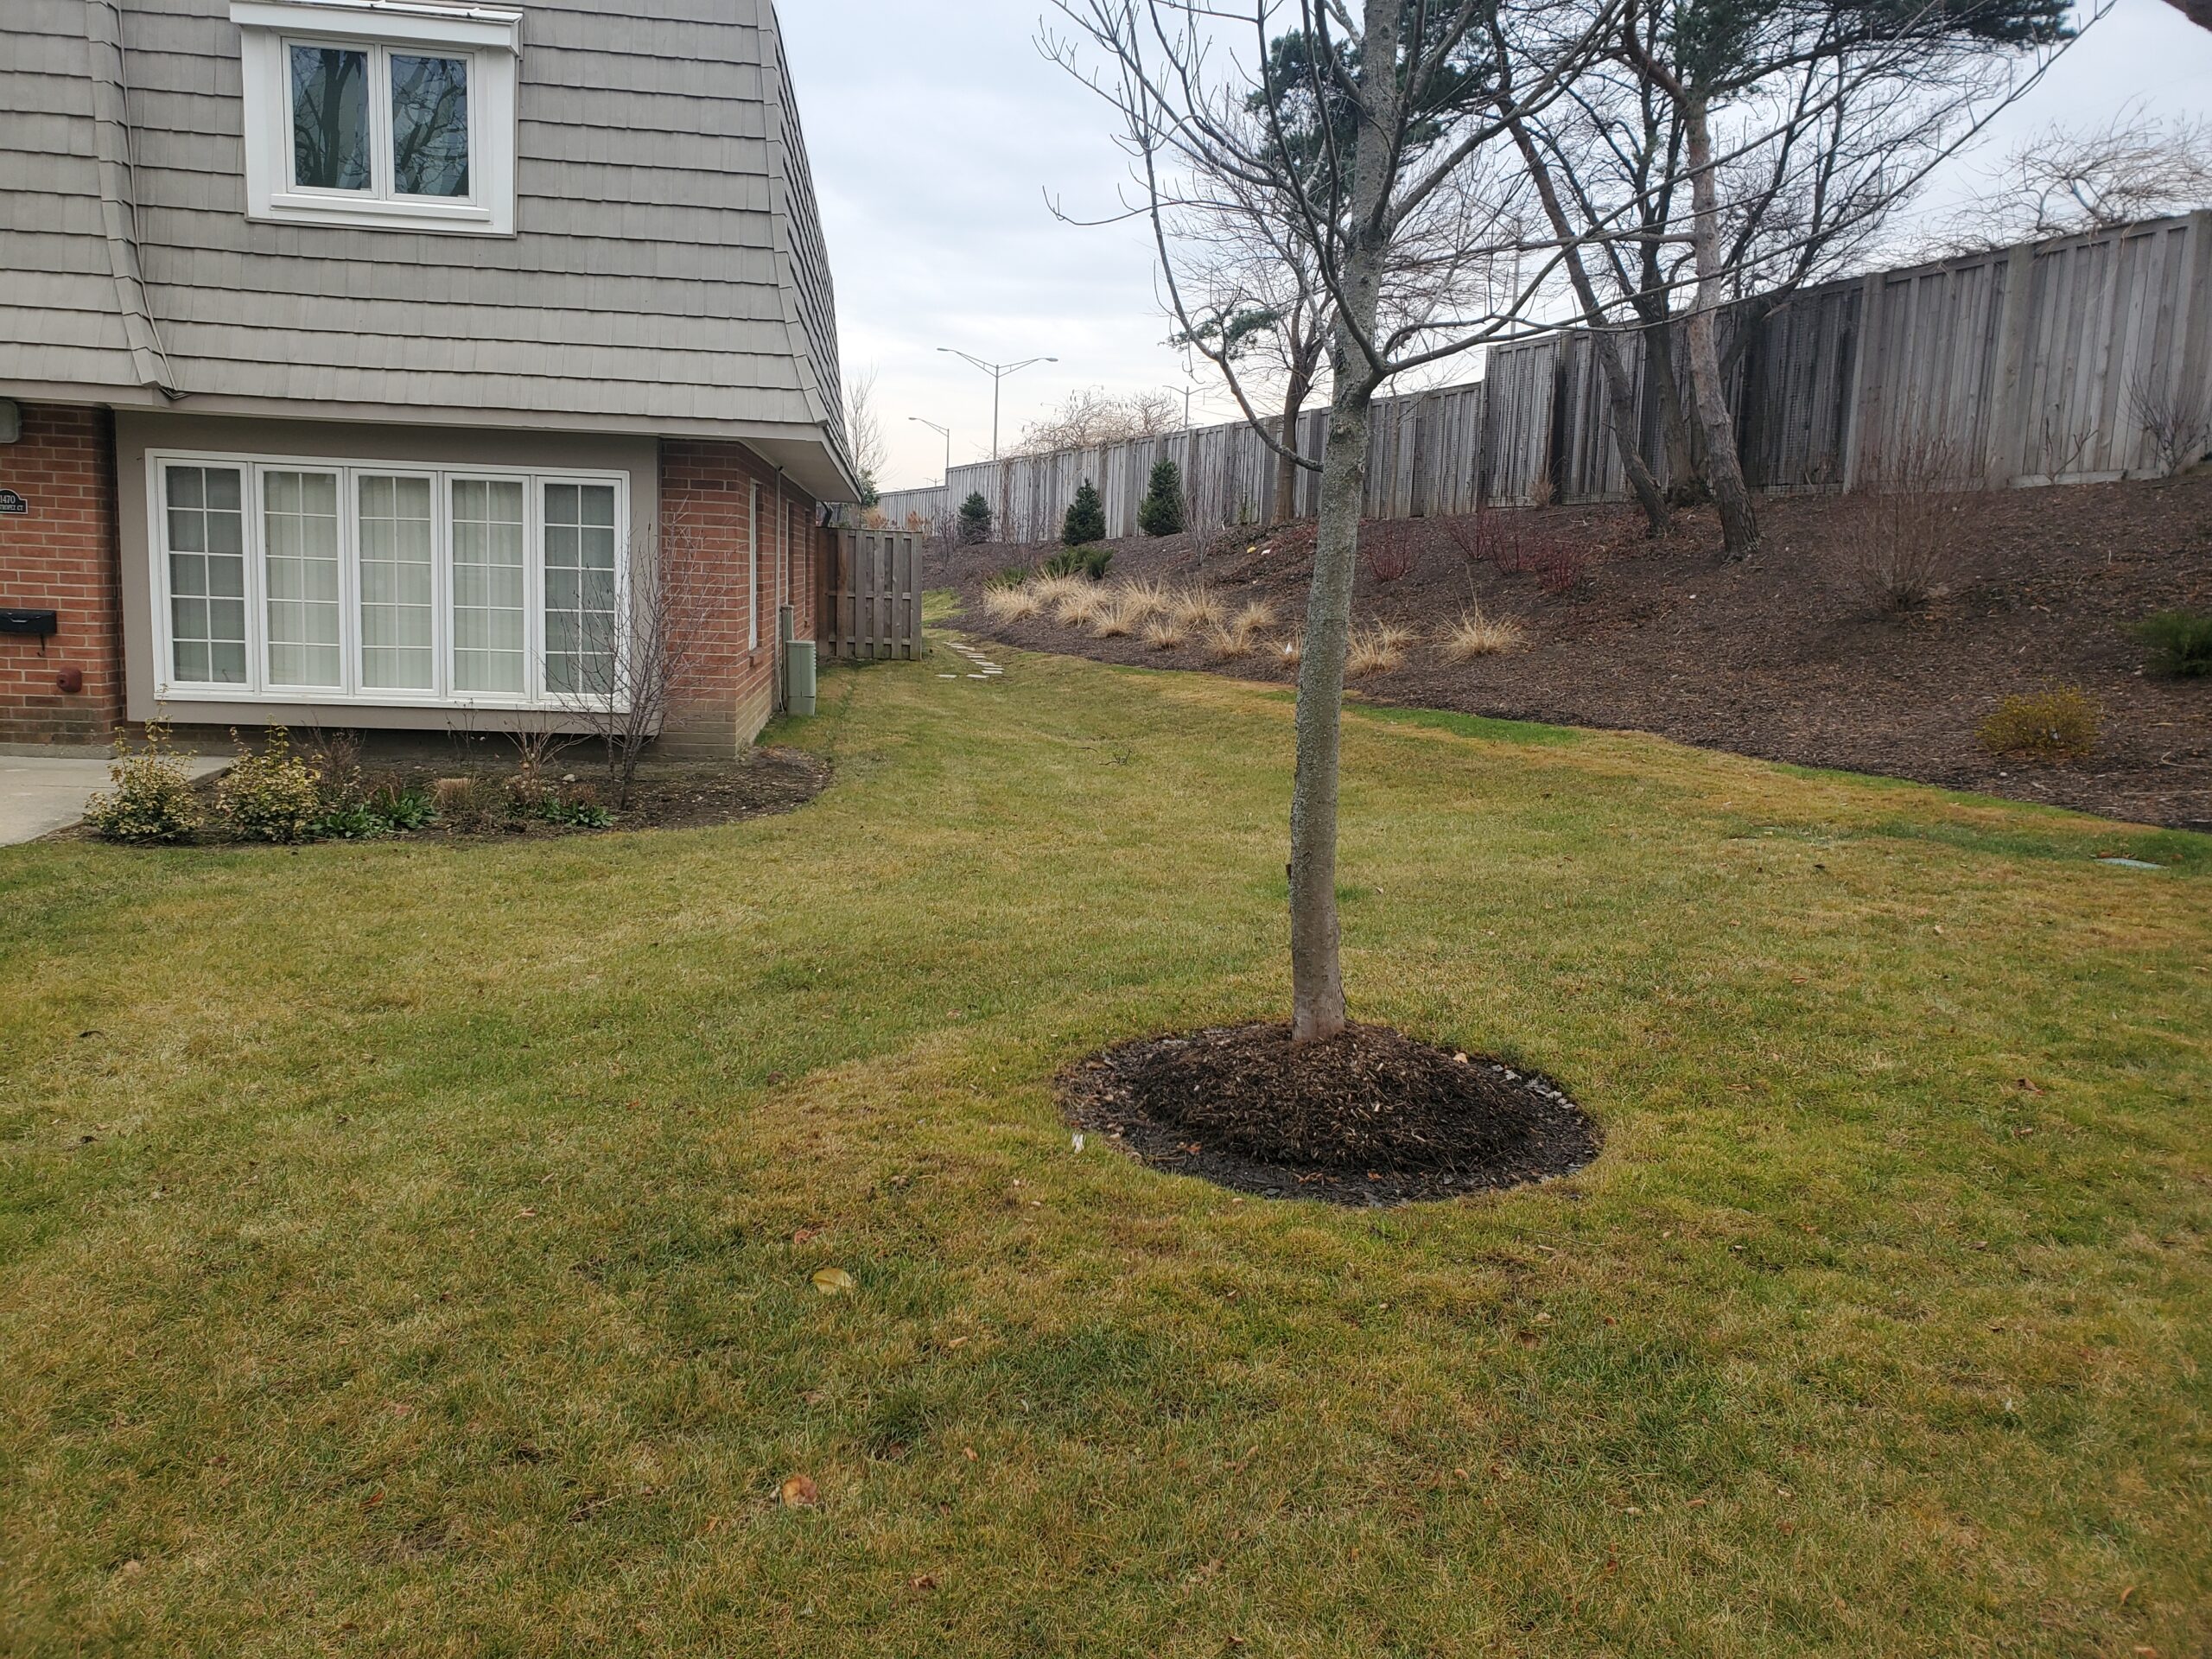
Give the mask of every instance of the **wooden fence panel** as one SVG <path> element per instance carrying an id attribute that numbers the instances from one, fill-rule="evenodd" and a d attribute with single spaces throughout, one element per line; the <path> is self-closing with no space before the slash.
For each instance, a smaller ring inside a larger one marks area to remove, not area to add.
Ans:
<path id="1" fill-rule="evenodd" d="M 827 656 L 851 660 L 918 659 L 923 656 L 918 533 L 904 530 L 840 530 L 826 531 L 831 537 L 825 628 L 821 637 Z"/>
<path id="2" fill-rule="evenodd" d="M 1767 492 L 1851 488 L 1904 452 L 1940 442 L 1965 473 L 1996 486 L 2112 478 L 2144 473 L 2158 460 L 2144 417 L 2146 401 L 2212 406 L 2212 210 L 1843 281 L 1734 305 L 1718 320 L 1746 480 Z M 1471 511 L 1478 499 L 1508 505 L 1624 499 L 1626 480 L 1611 430 L 1599 353 L 1586 331 L 1573 329 L 1492 347 L 1480 382 L 1376 400 L 1363 512 L 1371 518 L 1404 518 Z M 1189 524 L 1204 531 L 1271 517 L 1279 460 L 1242 421 L 1120 445 L 953 468 L 946 488 L 887 493 L 882 505 L 894 522 L 944 523 L 971 490 L 994 503 L 997 540 L 1054 540 L 1077 484 L 1087 477 L 1102 489 L 1110 537 L 1131 536 L 1153 461 L 1172 455 L 1183 470 Z M 1654 469 L 1667 482 L 1641 334 L 1620 336 Z M 1326 440 L 1327 410 L 1317 407 L 1300 420 L 1300 454 L 1318 458 Z M 1319 474 L 1301 468 L 1296 505 L 1304 517 L 1318 509 Z M 1677 378 L 1688 390 L 1681 329 L 1673 331 Z"/>

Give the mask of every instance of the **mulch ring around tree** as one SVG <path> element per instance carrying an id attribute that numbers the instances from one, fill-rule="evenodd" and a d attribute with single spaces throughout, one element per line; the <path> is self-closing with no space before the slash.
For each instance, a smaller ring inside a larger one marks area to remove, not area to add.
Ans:
<path id="1" fill-rule="evenodd" d="M 1107 1137 L 1146 1164 L 1262 1197 L 1310 1198 L 1351 1205 L 1394 1205 L 1508 1188 L 1575 1173 L 1595 1159 L 1600 1143 L 1594 1123 L 1550 1081 L 1491 1058 L 1436 1048 L 1381 1027 L 1355 1025 L 1332 1038 L 1294 1047 L 1287 1022 L 1208 1028 L 1119 1043 L 1072 1065 L 1058 1079 L 1063 1112 L 1073 1126 Z"/>

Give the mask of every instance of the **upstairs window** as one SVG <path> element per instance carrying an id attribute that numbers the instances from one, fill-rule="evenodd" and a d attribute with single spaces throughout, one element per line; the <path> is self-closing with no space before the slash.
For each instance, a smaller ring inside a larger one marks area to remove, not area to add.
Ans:
<path id="1" fill-rule="evenodd" d="M 515 81 L 520 14 L 483 8 L 444 8 L 401 0 L 233 0 L 230 13 L 242 32 L 249 217 L 270 220 L 495 234 L 513 230 Z"/>

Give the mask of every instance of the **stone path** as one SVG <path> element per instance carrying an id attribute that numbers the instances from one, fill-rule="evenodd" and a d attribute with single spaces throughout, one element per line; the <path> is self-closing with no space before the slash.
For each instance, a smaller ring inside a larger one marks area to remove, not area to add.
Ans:
<path id="1" fill-rule="evenodd" d="M 974 680 L 986 681 L 1002 677 L 1005 671 L 1001 666 L 990 660 L 981 652 L 963 641 L 950 641 L 950 650 L 959 653 L 971 669 L 965 677 Z M 960 674 L 939 672 L 939 678 L 954 679 L 961 677 Z"/>

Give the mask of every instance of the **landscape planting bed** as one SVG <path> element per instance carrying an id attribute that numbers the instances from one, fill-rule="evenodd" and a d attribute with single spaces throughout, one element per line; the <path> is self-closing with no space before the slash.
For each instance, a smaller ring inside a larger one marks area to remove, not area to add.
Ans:
<path id="1" fill-rule="evenodd" d="M 1959 498 L 1959 570 L 1951 592 L 1904 614 L 1878 612 L 1848 576 L 1836 543 L 1847 498 L 1802 496 L 1763 500 L 1764 552 L 1745 565 L 1722 562 L 1710 512 L 1683 512 L 1669 541 L 1649 543 L 1634 510 L 1613 505 L 1497 512 L 1533 538 L 1587 549 L 1589 567 L 1570 592 L 1548 593 L 1541 574 L 1469 565 L 1446 521 L 1409 521 L 1385 531 L 1414 569 L 1386 583 L 1363 561 L 1355 590 L 1356 617 L 1408 624 L 1421 636 L 1399 668 L 1353 680 L 1352 691 L 1370 699 L 1504 717 L 1653 732 L 1678 741 L 1775 760 L 1891 775 L 2182 828 L 2212 828 L 2212 682 L 2151 676 L 2132 625 L 2164 607 L 2212 609 L 2212 473 L 2170 480 L 2013 490 Z M 986 579 L 1047 551 L 995 544 L 938 549 L 931 581 L 963 595 L 962 626 L 1021 647 L 1288 683 L 1295 675 L 1278 645 L 1301 615 L 1312 566 L 1311 522 L 1280 530 L 1118 542 L 1110 575 L 1215 584 L 1232 604 L 1266 600 L 1282 624 L 1249 655 L 1215 661 L 1198 637 L 1164 651 L 1137 637 L 1101 639 L 1039 619 L 996 625 L 976 604 Z M 2078 683 L 2103 706 L 2102 740 L 2091 759 L 2055 768 L 1990 756 L 1975 731 L 2002 696 L 2057 683 Z M 1433 641 L 1471 600 L 1526 630 L 1526 649 L 1463 664 L 1446 662 Z"/>

